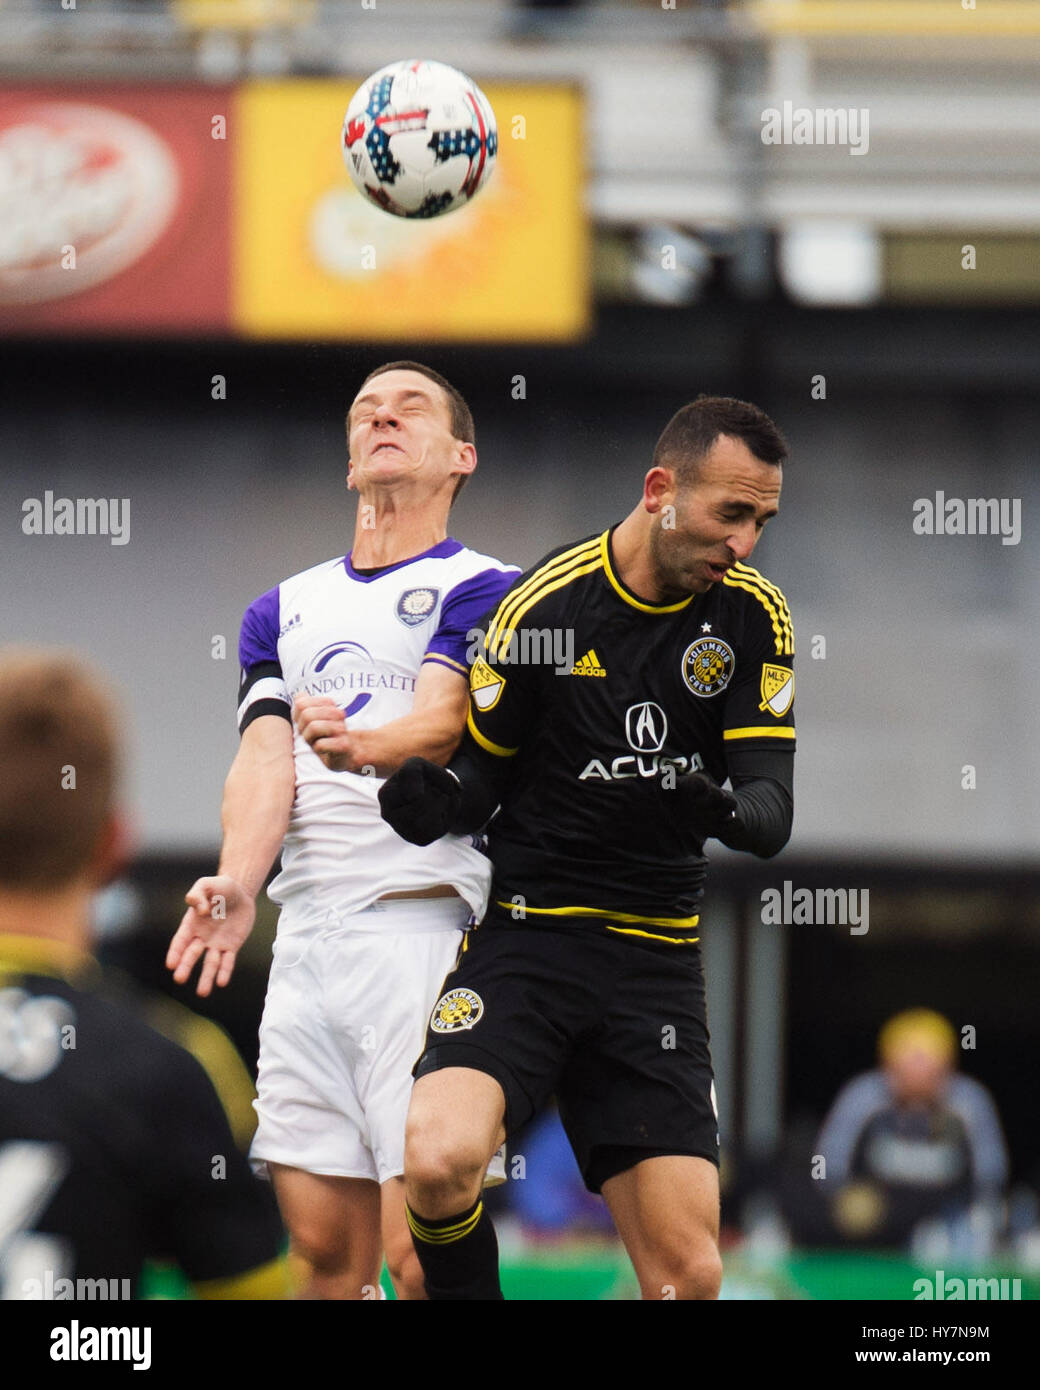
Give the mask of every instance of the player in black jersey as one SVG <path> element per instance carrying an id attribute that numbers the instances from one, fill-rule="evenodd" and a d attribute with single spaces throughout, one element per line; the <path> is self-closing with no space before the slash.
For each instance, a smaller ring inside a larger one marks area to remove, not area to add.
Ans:
<path id="1" fill-rule="evenodd" d="M 283 1298 L 289 1295 L 282 1231 L 271 1195 L 249 1170 L 208 1076 L 192 1055 L 96 992 L 101 971 L 89 953 L 89 912 L 92 893 L 122 865 L 121 831 L 114 810 L 117 733 L 108 693 L 66 652 L 9 651 L 0 655 L 0 1099 L 0 1299 L 136 1298 L 145 1259 L 175 1261 L 202 1298 Z"/>
<path id="2" fill-rule="evenodd" d="M 781 591 L 745 563 L 778 504 L 786 445 L 770 419 L 754 406 L 727 398 L 700 398 L 674 416 L 659 440 L 638 506 L 620 525 L 554 552 L 519 579 L 486 622 L 472 673 L 468 734 L 446 770 L 419 758 L 408 761 L 379 791 L 384 817 L 406 838 L 418 843 L 480 828 L 499 806 L 487 832 L 494 871 L 489 910 L 467 941 L 431 1017 L 409 1112 L 405 1166 L 410 1225 L 431 1298 L 500 1298 L 494 1230 L 480 1203 L 480 1175 L 489 1155 L 554 1093 L 588 1188 L 603 1192 L 636 1269 L 644 1297 L 714 1298 L 719 1290 L 718 1132 L 698 942 L 706 838 L 766 857 L 782 849 L 791 831 L 794 738 L 792 622 Z"/>

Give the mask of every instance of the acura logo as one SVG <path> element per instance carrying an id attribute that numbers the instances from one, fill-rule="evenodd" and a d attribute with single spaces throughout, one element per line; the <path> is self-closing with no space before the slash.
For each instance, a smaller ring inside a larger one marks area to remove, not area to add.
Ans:
<path id="1" fill-rule="evenodd" d="M 663 710 L 658 704 L 648 701 L 629 707 L 626 716 L 626 735 L 628 743 L 637 753 L 657 753 L 663 748 L 667 734 L 667 719 Z"/>

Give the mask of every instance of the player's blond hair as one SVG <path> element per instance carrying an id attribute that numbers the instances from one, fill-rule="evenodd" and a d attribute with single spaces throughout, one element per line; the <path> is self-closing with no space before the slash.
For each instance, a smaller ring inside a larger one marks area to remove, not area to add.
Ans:
<path id="1" fill-rule="evenodd" d="M 956 1055 L 956 1034 L 951 1024 L 940 1013 L 924 1008 L 918 1008 L 902 1012 L 889 1019 L 880 1031 L 878 1043 L 879 1057 L 884 1064 L 908 1047 L 920 1048 L 942 1061 L 951 1062 Z"/>
<path id="2" fill-rule="evenodd" d="M 75 653 L 54 648 L 0 647 L 0 889 L 47 891 L 57 889 L 76 879 L 89 865 L 113 813 L 118 771 L 115 699 L 100 677 Z"/>

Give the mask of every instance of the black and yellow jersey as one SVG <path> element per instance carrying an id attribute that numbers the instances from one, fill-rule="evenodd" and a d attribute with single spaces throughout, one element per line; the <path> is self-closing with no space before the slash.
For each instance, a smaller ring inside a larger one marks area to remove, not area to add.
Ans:
<path id="1" fill-rule="evenodd" d="M 669 604 L 649 604 L 625 588 L 613 566 L 609 531 L 553 552 L 518 580 L 482 626 L 481 657 L 472 666 L 469 735 L 466 746 L 485 766 L 496 763 L 502 804 L 487 830 L 494 875 L 488 921 L 598 926 L 643 941 L 689 942 L 697 938 L 699 900 L 706 867 L 701 841 L 680 814 L 674 788 L 684 773 L 701 770 L 721 784 L 738 768 L 753 777 L 756 757 L 776 768 L 778 752 L 787 775 L 794 750 L 794 634 L 787 604 L 780 590 L 750 566 L 738 564 L 706 592 Z"/>
<path id="2" fill-rule="evenodd" d="M 0 933 L 0 1297 L 18 1299 L 135 1297 L 145 1260 L 175 1262 L 203 1297 L 285 1298 L 288 1288 L 282 1251 L 284 1236 L 270 1190 L 253 1175 L 233 1138 L 217 1094 L 199 1063 L 187 1052 L 96 991 L 101 977 L 95 961 L 54 941 Z"/>

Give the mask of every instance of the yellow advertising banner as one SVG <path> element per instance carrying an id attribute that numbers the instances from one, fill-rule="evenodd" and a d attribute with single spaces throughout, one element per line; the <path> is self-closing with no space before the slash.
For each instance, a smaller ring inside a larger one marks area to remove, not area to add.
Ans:
<path id="1" fill-rule="evenodd" d="M 363 340 L 573 340 L 587 331 L 590 299 L 582 150 L 582 103 L 579 91 L 568 87 L 488 84 L 484 90 L 496 114 L 499 137 L 497 164 L 490 180 L 467 206 L 437 218 L 412 220 L 395 217 L 370 204 L 351 184 L 340 150 L 342 117 L 358 82 L 321 80 L 250 82 L 238 87 L 232 133 L 235 185 L 232 257 L 232 321 L 237 331 L 249 337 Z"/>

